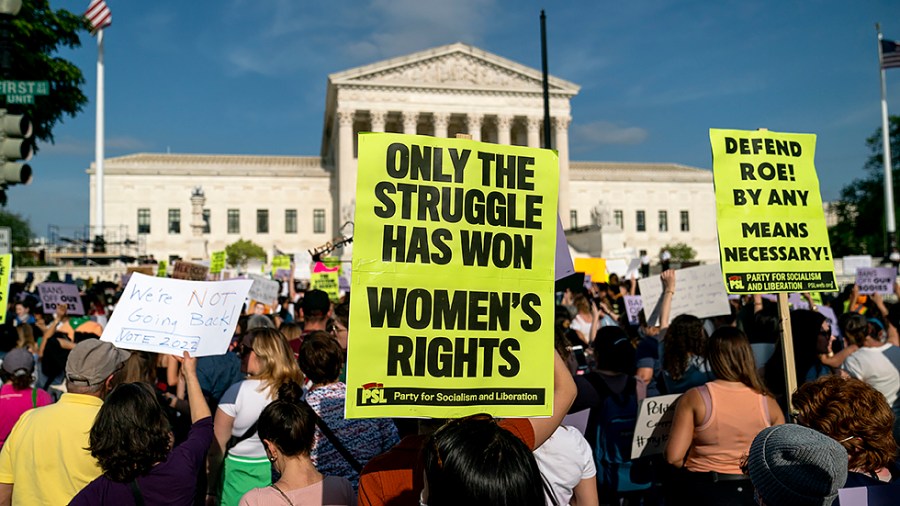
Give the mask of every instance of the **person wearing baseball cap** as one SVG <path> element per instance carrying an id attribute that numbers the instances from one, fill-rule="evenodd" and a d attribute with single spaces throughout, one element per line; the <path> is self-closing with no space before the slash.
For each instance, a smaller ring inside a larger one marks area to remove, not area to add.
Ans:
<path id="1" fill-rule="evenodd" d="M 115 348 L 111 343 L 94 339 L 86 339 L 76 345 L 68 357 L 65 368 L 66 391 L 57 403 L 25 412 L 13 428 L 0 453 L 0 504 L 68 504 L 81 489 L 101 474 L 101 469 L 87 449 L 89 445 L 89 433 L 106 395 L 113 376 L 124 364 L 131 353 Z"/>
<path id="2" fill-rule="evenodd" d="M 0 448 L 2 446 L 16 422 L 24 412 L 37 407 L 52 404 L 52 398 L 46 391 L 31 387 L 35 365 L 34 356 L 26 348 L 15 348 L 6 354 L 0 366 L 0 380 L 2 384 L 0 391 L 0 431 Z"/>

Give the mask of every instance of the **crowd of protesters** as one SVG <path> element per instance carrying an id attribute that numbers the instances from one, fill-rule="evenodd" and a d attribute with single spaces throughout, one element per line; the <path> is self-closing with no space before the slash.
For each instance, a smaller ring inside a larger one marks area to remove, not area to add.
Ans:
<path id="1" fill-rule="evenodd" d="M 900 496 L 897 437 L 900 433 L 900 304 L 889 304 L 878 295 L 860 296 L 852 285 L 834 297 L 819 299 L 807 294 L 805 307 L 791 311 L 794 370 L 800 387 L 788 397 L 777 304 L 759 295 L 729 299 L 730 313 L 711 318 L 672 314 L 672 300 L 678 290 L 674 270 L 662 272 L 657 321 L 630 325 L 624 296 L 639 293 L 635 279 L 559 287 L 553 334 L 555 339 L 553 416 L 546 418 L 496 419 L 486 414 L 451 420 L 345 419 L 347 344 L 366 337 L 349 332 L 349 293 L 337 304 L 319 290 L 289 290 L 270 313 L 255 305 L 239 321 L 227 354 L 198 358 L 122 350 L 99 339 L 122 287 L 102 282 L 82 290 L 85 316 L 71 316 L 64 305 L 46 315 L 30 283 L 11 286 L 6 323 L 0 327 L 0 504 L 229 505 L 562 505 L 635 504 L 658 505 L 836 505 L 840 488 L 860 487 Z M 660 454 L 631 459 L 631 444 L 641 400 L 661 394 L 680 394 L 664 449 Z M 837 323 L 818 311 L 818 304 L 832 308 Z"/>

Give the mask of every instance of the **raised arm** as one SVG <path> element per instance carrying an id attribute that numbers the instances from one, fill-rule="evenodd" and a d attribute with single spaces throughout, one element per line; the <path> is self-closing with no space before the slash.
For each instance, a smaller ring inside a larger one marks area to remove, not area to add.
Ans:
<path id="1" fill-rule="evenodd" d="M 550 437 L 560 425 L 563 419 L 568 413 L 569 409 L 574 401 L 577 391 L 576 386 L 567 366 L 558 353 L 554 352 L 554 396 L 552 417 L 546 418 L 528 418 L 534 431 L 535 443 L 534 449 L 538 447 Z"/>
<path id="2" fill-rule="evenodd" d="M 191 357 L 185 350 L 181 363 L 181 373 L 184 379 L 186 386 L 190 409 L 192 423 L 207 417 L 211 417 L 211 412 L 200 387 L 196 369 L 197 365 L 197 357 Z"/>
<path id="3" fill-rule="evenodd" d="M 671 309 L 672 299 L 675 293 L 676 280 L 674 270 L 669 269 L 661 273 L 660 278 L 662 282 L 663 290 L 660 311 L 660 320 L 659 325 L 661 329 L 665 329 L 668 327 L 671 314 Z"/>

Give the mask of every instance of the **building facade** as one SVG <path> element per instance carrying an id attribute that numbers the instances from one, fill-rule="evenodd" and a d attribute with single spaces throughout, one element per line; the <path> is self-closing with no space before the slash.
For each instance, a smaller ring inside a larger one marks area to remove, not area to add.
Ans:
<path id="1" fill-rule="evenodd" d="M 294 157 L 211 155 L 137 154 L 107 159 L 104 168 L 106 226 L 126 226 L 144 238 L 147 252 L 159 259 L 179 257 L 199 259 L 241 238 L 255 242 L 271 253 L 305 251 L 352 232 L 357 165 L 356 141 L 358 132 L 390 132 L 448 137 L 464 134 L 485 142 L 540 147 L 543 143 L 543 106 L 541 72 L 459 42 L 329 75 L 320 156 Z M 550 77 L 551 146 L 558 150 L 560 163 L 560 216 L 566 228 L 594 223 L 623 247 L 656 251 L 668 242 L 686 242 L 697 249 L 701 260 L 717 259 L 712 178 L 710 171 L 674 165 L 569 162 L 570 101 L 580 90 L 576 84 Z M 192 196 L 199 187 L 204 197 L 201 229 L 194 223 L 199 238 L 192 235 Z M 91 223 L 95 224 L 95 172 L 90 167 Z M 349 258 L 352 246 L 340 253 Z"/>

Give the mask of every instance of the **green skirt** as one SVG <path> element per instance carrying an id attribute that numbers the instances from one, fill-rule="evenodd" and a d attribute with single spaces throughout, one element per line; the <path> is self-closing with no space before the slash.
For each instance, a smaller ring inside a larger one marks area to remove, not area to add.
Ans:
<path id="1" fill-rule="evenodd" d="M 223 487 L 220 505 L 225 506 L 238 506 L 241 497 L 253 488 L 268 487 L 271 483 L 271 464 L 267 458 L 239 457 L 228 454 L 225 459 L 224 464 Z"/>

